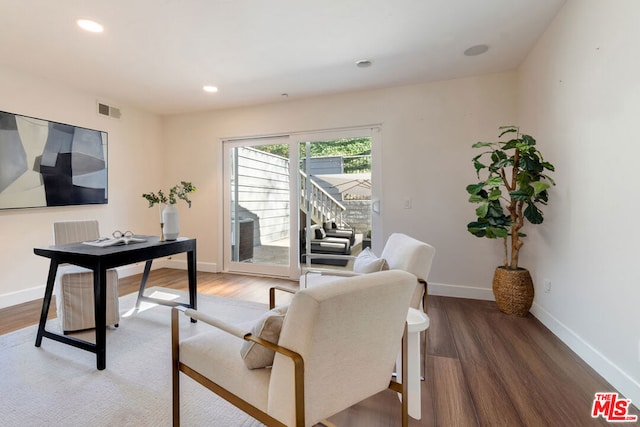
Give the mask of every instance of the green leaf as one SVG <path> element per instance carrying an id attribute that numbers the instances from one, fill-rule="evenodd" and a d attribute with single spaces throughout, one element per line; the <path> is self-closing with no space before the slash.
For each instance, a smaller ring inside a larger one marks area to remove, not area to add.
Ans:
<path id="1" fill-rule="evenodd" d="M 468 231 L 478 237 L 484 237 L 486 234 L 486 224 L 481 222 L 470 222 L 467 226 Z"/>
<path id="2" fill-rule="evenodd" d="M 473 161 L 473 162 L 476 172 L 478 172 L 483 169 L 486 168 L 486 165 L 485 165 L 480 162 L 476 160 Z"/>
<path id="3" fill-rule="evenodd" d="M 504 215 L 499 215 L 491 216 L 493 215 L 488 215 L 486 219 L 489 225 L 496 227 L 504 228 L 509 227 L 511 226 L 511 222 L 510 217 L 508 217 Z M 491 212 L 491 207 L 490 210 Z"/>
<path id="4" fill-rule="evenodd" d="M 517 147 L 520 141 L 521 140 L 516 139 L 512 139 L 504 144 L 502 148 L 504 150 L 509 150 Z"/>
<path id="5" fill-rule="evenodd" d="M 488 211 L 486 216 L 493 218 L 497 218 L 501 219 L 506 217 L 504 214 L 503 208 L 499 201 L 498 200 L 494 200 L 489 202 L 489 206 Z"/>
<path id="6" fill-rule="evenodd" d="M 536 141 L 533 137 L 529 135 L 523 134 L 521 137 L 521 138 L 526 145 L 532 146 L 536 145 Z"/>
<path id="7" fill-rule="evenodd" d="M 499 176 L 495 176 L 491 177 L 485 181 L 485 185 L 491 187 L 498 187 L 503 184 L 503 181 L 501 177 Z"/>
<path id="8" fill-rule="evenodd" d="M 534 224 L 541 224 L 543 221 L 543 216 L 541 211 L 532 203 L 528 203 L 524 213 L 525 218 L 531 223 Z"/>
<path id="9" fill-rule="evenodd" d="M 555 171 L 555 168 L 551 163 L 547 162 L 542 162 L 542 166 L 546 169 L 551 171 Z"/>
<path id="10" fill-rule="evenodd" d="M 512 166 L 513 164 L 513 158 L 509 157 L 508 157 L 492 164 L 490 168 L 494 171 L 497 171 L 503 168 Z"/>
<path id="11" fill-rule="evenodd" d="M 485 184 L 482 181 L 481 183 L 475 184 L 471 184 L 466 187 L 466 191 L 470 194 L 474 195 L 478 194 Z"/>
<path id="12" fill-rule="evenodd" d="M 501 197 L 502 193 L 500 189 L 498 188 L 494 188 L 489 194 L 488 199 L 492 201 L 494 200 L 498 200 Z"/>
<path id="13" fill-rule="evenodd" d="M 505 238 L 508 236 L 508 232 L 506 229 L 502 228 L 491 227 L 487 227 L 486 231 L 487 233 L 487 237 L 492 238 Z"/>
<path id="14" fill-rule="evenodd" d="M 471 195 L 469 199 L 469 202 L 474 203 L 481 203 L 486 201 L 486 198 L 483 197 L 478 195 Z"/>
<path id="15" fill-rule="evenodd" d="M 543 204 L 546 205 L 548 201 L 548 192 L 545 190 L 536 195 L 535 199 L 534 197 L 534 202 L 538 202 Z"/>
<path id="16" fill-rule="evenodd" d="M 486 230 L 484 229 L 468 229 L 468 231 L 478 237 L 485 237 L 486 235 Z"/>
<path id="17" fill-rule="evenodd" d="M 504 151 L 499 150 L 495 150 L 497 151 L 492 152 L 491 157 L 492 162 L 496 163 L 497 162 L 507 159 L 508 156 L 507 155 Z"/>
<path id="18" fill-rule="evenodd" d="M 543 171 L 543 167 L 538 158 L 534 153 L 534 155 L 528 154 L 520 157 L 519 161 L 519 165 L 520 169 L 525 170 L 529 172 L 538 174 Z"/>
<path id="19" fill-rule="evenodd" d="M 486 228 L 488 224 L 487 223 L 486 221 L 471 221 L 473 222 L 469 222 L 467 225 L 468 228 Z"/>
<path id="20" fill-rule="evenodd" d="M 513 191 L 508 194 L 515 200 L 518 201 L 527 201 L 532 197 L 533 193 L 533 187 L 526 187 L 526 188 Z"/>
<path id="21" fill-rule="evenodd" d="M 504 131 L 502 131 L 499 135 L 499 138 L 508 133 L 517 133 L 518 131 L 518 127 L 516 126 L 511 125 L 509 126 L 500 126 L 499 129 Z"/>
<path id="22" fill-rule="evenodd" d="M 525 188 L 529 186 L 532 180 L 531 176 L 529 173 L 522 171 L 517 176 L 516 182 L 517 182 L 519 188 Z"/>
<path id="23" fill-rule="evenodd" d="M 534 181 L 536 182 L 531 182 L 531 185 L 534 189 L 534 195 L 537 195 L 550 187 L 550 185 L 539 181 Z"/>
<path id="24" fill-rule="evenodd" d="M 488 203 L 484 203 L 477 208 L 475 212 L 476 212 L 477 217 L 482 218 L 484 218 L 487 214 L 489 208 L 489 204 Z"/>
<path id="25" fill-rule="evenodd" d="M 472 148 L 479 148 L 486 147 L 490 147 L 495 143 L 489 142 L 477 142 L 472 145 Z"/>

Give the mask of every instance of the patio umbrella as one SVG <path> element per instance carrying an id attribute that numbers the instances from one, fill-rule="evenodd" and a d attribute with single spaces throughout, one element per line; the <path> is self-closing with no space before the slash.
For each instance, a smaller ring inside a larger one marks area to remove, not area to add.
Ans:
<path id="1" fill-rule="evenodd" d="M 355 196 L 371 196 L 371 190 L 372 186 L 371 181 L 371 173 L 360 173 L 358 174 L 330 174 L 314 175 L 313 177 L 319 180 L 321 180 L 331 185 L 331 188 L 336 188 L 340 193 Z"/>

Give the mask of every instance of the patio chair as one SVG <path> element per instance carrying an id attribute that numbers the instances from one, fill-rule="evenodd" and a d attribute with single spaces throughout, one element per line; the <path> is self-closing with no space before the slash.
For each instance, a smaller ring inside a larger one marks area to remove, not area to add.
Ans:
<path id="1" fill-rule="evenodd" d="M 310 229 L 310 246 L 311 256 L 305 253 L 306 249 L 306 227 L 300 234 L 301 263 L 305 263 L 308 255 L 312 263 L 332 265 L 344 266 L 348 263 L 348 259 L 334 258 L 321 256 L 317 256 L 318 254 L 341 255 L 351 255 L 351 245 L 349 237 L 333 237 L 329 236 L 321 225 L 313 224 Z"/>
<path id="2" fill-rule="evenodd" d="M 349 239 L 351 245 L 355 245 L 355 231 L 351 228 L 342 228 L 340 227 L 334 221 L 323 223 L 323 228 L 327 237 L 333 237 Z"/>
<path id="3" fill-rule="evenodd" d="M 385 271 L 365 276 L 349 278 L 296 292 L 286 312 L 268 312 L 250 332 L 191 309 L 184 309 L 185 315 L 211 325 L 216 329 L 181 340 L 179 336 L 179 308 L 172 309 L 173 421 L 175 427 L 180 424 L 180 371 L 268 426 L 311 426 L 387 388 L 401 393 L 402 426 L 408 426 L 407 371 L 402 368 L 402 385 L 391 379 L 397 354 L 403 348 L 403 366 L 407 366 L 406 322 L 410 299 L 416 285 L 414 275 L 399 271 Z M 273 358 L 262 360 L 260 364 L 249 369 L 239 354 L 246 341 L 253 350 L 270 349 Z M 269 324 L 281 325 L 281 331 L 266 331 L 267 318 L 283 316 L 283 320 Z"/>

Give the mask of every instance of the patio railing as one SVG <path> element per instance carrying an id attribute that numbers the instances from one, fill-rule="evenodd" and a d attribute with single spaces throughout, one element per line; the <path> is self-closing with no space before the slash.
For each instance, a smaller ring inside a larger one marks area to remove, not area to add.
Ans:
<path id="1" fill-rule="evenodd" d="M 314 223 L 321 224 L 331 221 L 335 221 L 338 227 L 348 227 L 343 218 L 343 214 L 346 210 L 346 207 L 340 203 L 320 186 L 312 180 L 308 180 L 311 184 L 307 189 L 307 174 L 300 170 L 300 184 L 301 182 L 300 203 L 301 209 L 309 216 Z"/>

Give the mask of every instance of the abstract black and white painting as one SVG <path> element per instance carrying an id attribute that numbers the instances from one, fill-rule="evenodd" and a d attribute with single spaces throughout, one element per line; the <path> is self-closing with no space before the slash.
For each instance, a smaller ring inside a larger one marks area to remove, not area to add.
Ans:
<path id="1" fill-rule="evenodd" d="M 106 204 L 108 200 L 107 151 L 108 137 L 106 132 L 4 112 L 0 112 L 0 209 L 93 204 Z"/>

